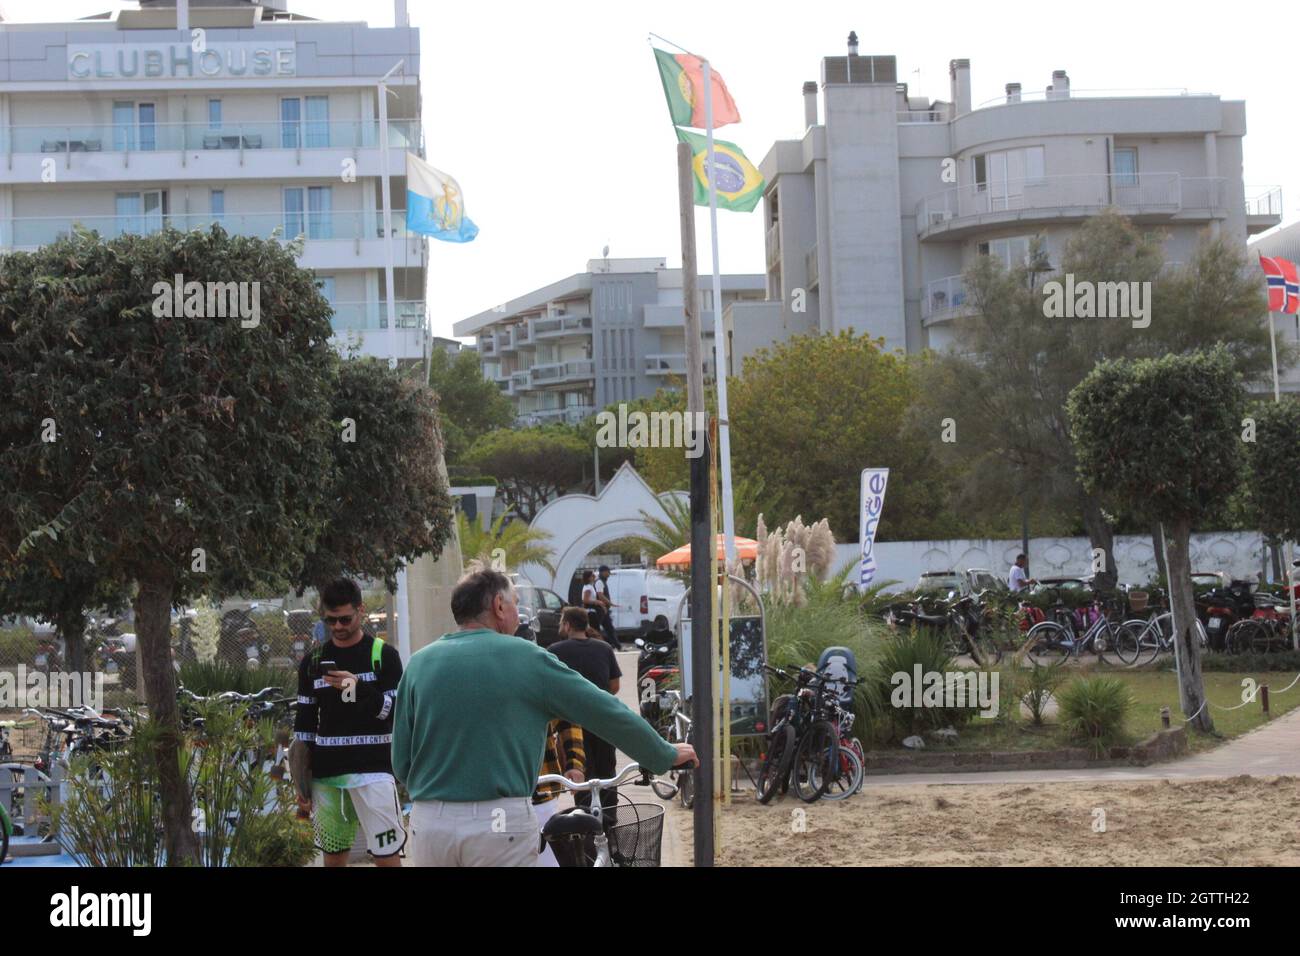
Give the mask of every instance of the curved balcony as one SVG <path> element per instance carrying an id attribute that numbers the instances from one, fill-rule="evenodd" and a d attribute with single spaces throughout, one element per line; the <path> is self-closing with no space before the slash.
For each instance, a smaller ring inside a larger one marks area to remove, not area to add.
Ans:
<path id="1" fill-rule="evenodd" d="M 925 197 L 916 206 L 917 231 L 921 239 L 955 240 L 989 228 L 1021 223 L 1034 224 L 1055 221 L 1082 221 L 1112 207 L 1130 218 L 1149 221 L 1166 221 L 1182 214 L 1194 218 L 1219 218 L 1227 214 L 1224 200 L 1225 178 L 1188 178 L 1176 173 L 1143 173 L 1135 174 L 1080 174 L 962 185 Z"/>
<path id="2" fill-rule="evenodd" d="M 962 275 L 958 274 L 933 280 L 926 283 L 921 305 L 922 320 L 926 324 L 945 321 L 960 313 L 965 304 L 967 297 Z"/>

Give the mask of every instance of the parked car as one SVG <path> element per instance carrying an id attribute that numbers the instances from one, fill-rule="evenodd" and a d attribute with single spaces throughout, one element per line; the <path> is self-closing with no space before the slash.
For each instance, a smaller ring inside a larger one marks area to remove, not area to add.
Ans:
<path id="1" fill-rule="evenodd" d="M 679 605 L 687 590 L 680 579 L 660 571 L 640 568 L 622 568 L 611 571 L 608 581 L 610 598 L 613 605 L 611 612 L 616 633 L 620 640 L 629 641 L 645 637 L 652 629 L 655 618 L 662 615 L 667 618 L 670 630 L 676 635 Z"/>
<path id="2" fill-rule="evenodd" d="M 970 568 L 960 571 L 950 570 L 922 572 L 915 588 L 920 591 L 956 592 L 960 597 L 988 590 L 1008 591 L 1008 586 L 1000 577 L 986 568 Z"/>
<path id="3" fill-rule="evenodd" d="M 512 574 L 510 578 L 515 585 L 520 615 L 520 629 L 516 633 L 522 636 L 528 636 L 544 648 L 559 639 L 558 633 L 561 613 L 566 605 L 560 595 L 549 589 L 537 586 Z M 520 633 L 526 628 L 530 631 L 531 635 Z"/>

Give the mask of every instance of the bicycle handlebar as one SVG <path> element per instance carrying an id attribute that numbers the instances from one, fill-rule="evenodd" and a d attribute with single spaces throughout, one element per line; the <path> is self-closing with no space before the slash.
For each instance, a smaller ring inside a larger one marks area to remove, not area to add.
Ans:
<path id="1" fill-rule="evenodd" d="M 591 792 L 613 788 L 631 781 L 634 777 L 643 776 L 637 783 L 641 785 L 648 785 L 652 776 L 648 770 L 643 770 L 638 763 L 629 763 L 611 779 L 590 779 L 578 784 L 562 775 L 552 774 L 541 775 L 537 779 L 537 785 L 557 783 L 572 792 Z M 676 769 L 691 769 L 689 768 L 672 768 Z"/>

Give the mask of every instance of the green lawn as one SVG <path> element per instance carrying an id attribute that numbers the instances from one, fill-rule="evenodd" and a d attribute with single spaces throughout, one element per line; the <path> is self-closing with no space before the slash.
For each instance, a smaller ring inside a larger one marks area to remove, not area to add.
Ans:
<path id="1" fill-rule="evenodd" d="M 1220 708 L 1241 704 L 1242 680 L 1248 677 L 1270 686 L 1270 711 L 1274 719 L 1300 704 L 1300 683 L 1278 695 L 1296 675 L 1261 671 L 1236 673 L 1216 672 L 1203 674 L 1217 737 L 1193 731 L 1189 735 L 1189 746 L 1192 752 L 1210 749 L 1264 723 L 1262 709 L 1258 699 L 1231 712 Z M 982 750 L 1039 750 L 1071 745 L 1053 714 L 1042 727 L 1034 727 L 1026 716 L 1010 720 L 977 718 L 960 728 L 957 743 L 946 745 L 927 739 L 927 749 Z M 1159 670 L 1100 670 L 1091 673 L 1117 677 L 1127 684 L 1134 700 L 1126 725 L 1128 744 L 1143 739 L 1161 729 L 1160 708 L 1169 706 L 1172 727 L 1179 726 L 1182 718 L 1175 672 Z M 1007 695 L 1003 692 L 1003 707 L 1008 706 Z"/>

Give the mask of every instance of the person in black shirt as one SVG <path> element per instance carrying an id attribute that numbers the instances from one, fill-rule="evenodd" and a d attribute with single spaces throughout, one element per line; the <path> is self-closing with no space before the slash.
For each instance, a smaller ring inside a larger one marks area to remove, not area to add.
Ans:
<path id="1" fill-rule="evenodd" d="M 621 673 L 614 650 L 602 638 L 601 633 L 589 624 L 588 612 L 580 607 L 566 607 L 562 613 L 559 629 L 560 640 L 546 648 L 562 661 L 597 686 L 616 695 L 620 686 Z M 612 744 L 585 730 L 583 734 L 586 763 L 585 773 L 588 778 L 611 778 L 616 770 L 616 751 Z M 601 801 L 603 807 L 611 808 L 618 803 L 617 789 L 602 790 Z M 590 806 L 590 793 L 577 793 L 574 802 L 580 806 Z"/>
<path id="2" fill-rule="evenodd" d="M 340 578 L 320 591 L 320 603 L 330 639 L 305 656 L 299 667 L 298 706 L 295 721 L 295 737 L 310 746 L 311 800 L 300 799 L 301 810 L 311 809 L 317 838 L 326 866 L 345 866 L 359 825 L 364 829 L 368 850 L 378 866 L 398 866 L 406 838 L 391 761 L 393 709 L 402 666 L 397 649 L 363 633 L 364 607 L 359 587 L 351 580 Z"/>

